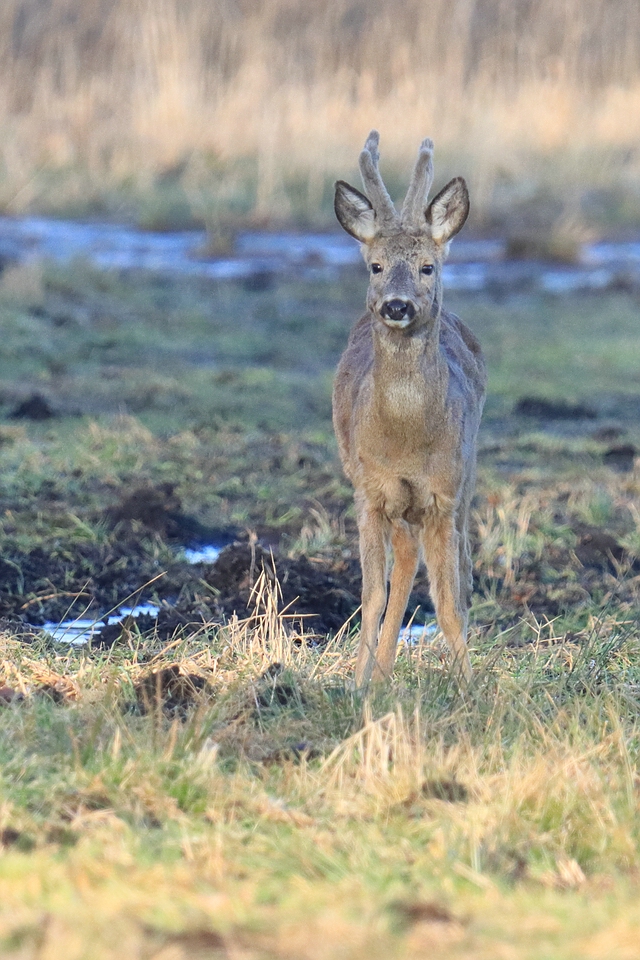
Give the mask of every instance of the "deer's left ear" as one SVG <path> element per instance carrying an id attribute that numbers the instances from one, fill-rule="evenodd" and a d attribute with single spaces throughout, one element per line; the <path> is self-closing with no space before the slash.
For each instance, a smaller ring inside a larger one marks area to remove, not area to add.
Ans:
<path id="1" fill-rule="evenodd" d="M 439 244 L 445 244 L 458 233 L 466 221 L 469 211 L 469 196 L 465 180 L 461 177 L 456 177 L 443 188 L 432 201 L 428 207 L 425 214 L 427 222 L 430 226 L 433 239 Z"/>

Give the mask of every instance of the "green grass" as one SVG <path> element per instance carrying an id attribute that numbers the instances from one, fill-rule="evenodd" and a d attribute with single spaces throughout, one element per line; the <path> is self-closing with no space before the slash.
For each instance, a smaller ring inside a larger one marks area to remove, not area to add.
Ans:
<path id="1" fill-rule="evenodd" d="M 63 956 L 71 960 L 152 957 L 332 958 L 632 958 L 640 935 L 637 881 L 640 865 L 638 584 L 632 560 L 640 544 L 638 471 L 616 472 L 602 458 L 609 444 L 593 431 L 615 421 L 624 443 L 637 441 L 637 304 L 632 294 L 582 297 L 448 298 L 484 341 L 491 374 L 475 508 L 474 688 L 462 699 L 438 644 L 401 649 L 393 684 L 363 700 L 350 688 L 358 626 L 324 647 L 308 645 L 277 612 L 277 597 L 267 594 L 246 621 L 179 632 L 169 642 L 130 625 L 112 651 L 68 650 L 39 638 L 25 643 L 5 622 L 0 639 L 0 952 L 10 960 Z M 70 268 L 21 269 L 0 288 L 0 528 L 2 603 L 25 603 L 26 616 L 46 608 L 46 595 L 58 592 L 61 612 L 102 563 L 114 572 L 113 602 L 165 569 L 175 579 L 179 547 L 147 529 L 113 530 L 105 511 L 136 485 L 170 486 L 182 509 L 206 525 L 256 531 L 287 554 L 350 560 L 355 550 L 352 495 L 338 468 L 330 424 L 330 376 L 364 298 L 364 277 L 347 273 L 339 283 L 282 284 L 257 292 L 238 285 L 96 272 L 78 263 Z M 516 399 L 529 394 L 589 402 L 605 416 L 599 421 L 545 423 L 509 416 Z M 604 557 L 585 567 L 577 555 L 594 529 L 606 532 L 630 552 L 617 569 Z M 33 391 L 45 393 L 58 416 L 41 423 L 18 421 L 9 414 Z M 36 550 L 59 579 L 24 589 Z M 207 584 L 182 581 L 185 596 L 206 597 Z"/>
<path id="2" fill-rule="evenodd" d="M 278 430 L 304 427 L 327 431 L 332 373 L 351 325 L 362 311 L 366 282 L 363 271 L 347 272 L 338 282 L 277 283 L 267 290 L 246 289 L 240 284 L 100 272 L 78 262 L 73 269 L 22 267 L 7 272 L 0 286 L 0 317 L 5 335 L 0 346 L 0 382 L 5 405 L 28 384 L 50 390 L 67 409 L 92 414 L 121 411 L 133 413 L 155 429 L 165 433 L 186 426 Z M 490 371 L 489 415 L 506 412 L 515 399 L 527 394 L 607 402 L 626 394 L 637 396 L 640 343 L 637 331 L 638 298 L 629 292 L 559 298 L 542 294 L 495 299 L 458 294 L 447 297 L 448 306 L 469 321 L 482 340 Z"/>
<path id="3" fill-rule="evenodd" d="M 442 665 L 428 649 L 401 653 L 394 687 L 362 702 L 349 688 L 354 640 L 319 651 L 298 646 L 280 626 L 268 639 L 266 617 L 216 633 L 157 654 L 150 667 L 142 663 L 145 641 L 109 657 L 66 656 L 5 641 L 11 684 L 27 696 L 5 707 L 0 738 L 3 854 L 0 864 L 0 940 L 6 957 L 35 955 L 39 944 L 70 957 L 132 956 L 175 938 L 189 957 L 189 936 L 214 930 L 226 951 L 243 950 L 249 957 L 351 957 L 490 956 L 497 949 L 530 958 L 590 956 L 607 937 L 609 957 L 624 957 L 639 928 L 633 890 L 639 862 L 638 809 L 637 640 L 625 633 L 514 653 L 485 644 L 475 651 L 478 679 L 468 699 L 462 701 Z M 138 678 L 171 663 L 210 682 L 202 693 L 193 695 L 186 721 L 131 709 Z M 260 679 L 275 647 L 284 671 L 272 679 Z"/>

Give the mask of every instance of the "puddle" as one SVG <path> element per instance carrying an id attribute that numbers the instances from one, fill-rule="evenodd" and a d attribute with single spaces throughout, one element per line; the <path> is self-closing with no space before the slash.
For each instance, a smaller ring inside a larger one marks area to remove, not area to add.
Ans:
<path id="1" fill-rule="evenodd" d="M 225 545 L 208 544 L 197 548 L 188 548 L 183 551 L 185 558 L 189 564 L 207 563 L 214 563 L 218 558 Z"/>
<path id="2" fill-rule="evenodd" d="M 411 626 L 405 627 L 400 631 L 399 640 L 409 646 L 418 646 L 422 644 L 433 644 L 439 633 L 439 628 L 435 620 L 425 624 L 412 624 Z"/>
<path id="3" fill-rule="evenodd" d="M 143 615 L 158 617 L 159 607 L 152 604 L 141 604 L 134 607 L 122 607 L 114 614 L 105 619 L 85 619 L 81 618 L 60 622 L 46 622 L 41 629 L 50 635 L 54 642 L 67 643 L 74 646 L 82 646 L 90 642 L 97 633 L 104 628 L 105 623 L 109 625 L 118 623 L 128 616 L 136 617 Z"/>
<path id="4" fill-rule="evenodd" d="M 160 609 L 156 604 L 144 603 L 133 607 L 125 606 L 121 607 L 113 614 L 106 618 L 98 617 L 94 619 L 78 618 L 62 622 L 46 621 L 41 629 L 50 635 L 54 642 L 66 643 L 76 646 L 82 646 L 90 642 L 105 626 L 119 623 L 126 617 L 131 616 L 136 617 L 145 615 L 157 618 Z M 189 564 L 213 563 L 217 560 L 225 545 L 210 543 L 194 548 L 186 548 L 181 552 Z"/>
<path id="5" fill-rule="evenodd" d="M 159 233 L 142 231 L 122 225 L 89 223 L 33 217 L 16 218 L 0 217 L 0 261 L 23 262 L 44 257 L 62 263 L 81 257 L 98 267 L 106 269 L 143 269 L 156 272 L 208 277 L 220 280 L 250 280 L 254 278 L 298 276 L 331 279 L 341 270 L 362 263 L 358 244 L 346 235 L 337 232 L 315 233 L 244 231 L 236 235 L 233 252 L 229 255 L 215 258 L 206 256 L 207 235 L 204 230 Z M 501 240 L 460 239 L 454 243 L 444 270 L 444 282 L 447 289 L 462 291 L 542 291 L 553 295 L 605 289 L 617 285 L 640 287 L 640 241 L 604 242 L 583 245 L 577 265 L 562 267 L 537 261 L 512 261 L 505 259 L 506 243 Z"/>

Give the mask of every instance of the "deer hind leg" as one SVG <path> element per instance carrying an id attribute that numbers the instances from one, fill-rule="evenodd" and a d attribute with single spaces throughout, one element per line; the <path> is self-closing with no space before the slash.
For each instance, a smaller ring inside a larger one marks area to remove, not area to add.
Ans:
<path id="1" fill-rule="evenodd" d="M 423 547 L 432 596 L 436 609 L 437 620 L 451 651 L 454 661 L 454 671 L 466 685 L 471 681 L 472 673 L 466 644 L 468 616 L 467 604 L 463 601 L 470 571 L 463 572 L 467 582 L 461 591 L 461 553 L 460 535 L 454 516 L 448 513 L 434 514 L 429 521 L 424 533 Z"/>
<path id="2" fill-rule="evenodd" d="M 361 566 L 362 570 L 362 617 L 361 636 L 358 651 L 355 676 L 356 688 L 368 684 L 375 664 L 379 628 L 387 597 L 387 551 L 388 525 L 381 513 L 365 503 L 357 503 Z"/>
<path id="3" fill-rule="evenodd" d="M 377 649 L 376 660 L 372 676 L 373 682 L 391 678 L 396 657 L 398 637 L 417 569 L 419 557 L 419 540 L 415 533 L 404 520 L 392 522 L 391 533 L 391 540 L 393 552 L 393 566 L 391 576 L 389 599 Z"/>

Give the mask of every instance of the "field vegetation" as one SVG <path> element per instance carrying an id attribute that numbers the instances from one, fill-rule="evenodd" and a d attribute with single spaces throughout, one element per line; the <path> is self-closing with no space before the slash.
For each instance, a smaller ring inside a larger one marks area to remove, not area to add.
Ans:
<path id="1" fill-rule="evenodd" d="M 640 202 L 640 15 L 635 0 L 406 0 L 389 2 L 276 0 L 114 0 L 108 4 L 97 0 L 6 0 L 0 12 L 0 205 L 12 214 L 31 210 L 134 218 L 155 229 L 206 221 L 218 243 L 239 220 L 325 222 L 331 217 L 331 182 L 338 176 L 354 175 L 356 156 L 372 124 L 381 128 L 386 178 L 393 188 L 405 179 L 419 140 L 428 133 L 436 140 L 439 179 L 461 172 L 470 181 L 476 227 L 538 228 L 541 222 L 565 233 L 617 229 L 637 223 Z"/>
<path id="2" fill-rule="evenodd" d="M 357 568 L 351 495 L 339 471 L 329 420 L 330 374 L 362 300 L 363 272 L 345 273 L 340 282 L 279 283 L 263 288 L 136 274 L 99 273 L 80 263 L 69 267 L 20 267 L 5 271 L 0 292 L 1 505 L 0 810 L 0 945 L 6 958 L 310 958 L 633 958 L 640 933 L 638 554 L 640 550 L 637 467 L 637 298 L 624 292 L 570 298 L 459 296 L 449 302 L 472 323 L 487 348 L 491 378 L 475 509 L 474 688 L 464 699 L 449 678 L 445 653 L 432 634 L 401 649 L 393 685 L 361 698 L 350 687 L 357 633 Z M 104 613 L 132 595 L 161 605 L 159 621 L 127 619 L 82 649 L 52 642 L 37 626 L 47 619 Z M 217 564 L 186 564 L 182 549 L 193 537 L 225 533 L 238 537 L 234 563 L 254 552 L 251 586 L 231 615 Z M 346 625 L 317 626 L 338 591 Z M 324 591 L 313 609 L 295 602 L 316 581 Z M 417 591 L 409 615 L 429 623 L 428 601 Z"/>
<path id="3" fill-rule="evenodd" d="M 569 296 L 503 290 L 446 297 L 482 340 L 491 373 L 473 514 L 472 688 L 464 697 L 451 679 L 423 574 L 412 595 L 406 619 L 425 630 L 402 642 L 391 685 L 359 695 L 352 687 L 360 582 L 351 491 L 340 471 L 330 421 L 332 372 L 364 300 L 363 266 L 333 278 L 263 275 L 231 282 L 31 261 L 0 263 L 0 953 L 6 960 L 419 960 L 636 960 L 640 941 L 640 523 L 639 292 L 621 273 L 617 289 Z M 637 231 L 640 201 L 640 16 L 636 0 L 215 0 L 5 0 L 0 9 L 0 209 L 10 215 L 34 213 L 134 221 L 152 230 L 206 224 L 213 254 L 231 252 L 235 231 L 248 225 L 328 226 L 335 177 L 357 180 L 357 154 L 371 126 L 381 129 L 384 175 L 396 195 L 424 135 L 437 141 L 437 184 L 459 172 L 469 179 L 473 208 L 470 230 L 505 237 L 508 256 L 577 260 L 582 240 Z M 51 623 L 82 617 L 99 627 L 84 647 L 52 639 Z M 225 547 L 217 562 L 189 562 L 187 549 L 213 542 Z M 160 610 L 107 623 L 110 611 L 141 601 Z"/>

